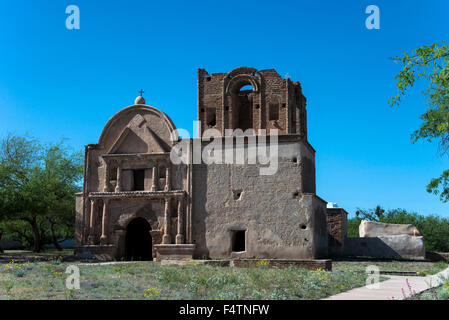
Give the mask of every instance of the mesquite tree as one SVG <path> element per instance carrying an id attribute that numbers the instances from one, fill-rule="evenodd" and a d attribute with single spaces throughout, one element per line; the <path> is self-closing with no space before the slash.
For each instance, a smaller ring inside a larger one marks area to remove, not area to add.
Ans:
<path id="1" fill-rule="evenodd" d="M 404 52 L 402 56 L 395 57 L 394 61 L 402 65 L 403 67 L 399 74 L 395 77 L 397 87 L 399 91 L 397 95 L 391 97 L 389 101 L 391 105 L 398 105 L 401 101 L 401 97 L 405 96 L 408 90 L 420 79 L 428 81 L 428 88 L 424 93 L 427 99 L 428 108 L 420 117 L 423 121 L 420 127 L 412 134 L 411 138 L 413 143 L 422 139 L 430 142 L 434 140 L 439 141 L 439 148 L 442 155 L 447 154 L 449 147 L 449 46 L 443 42 L 441 45 L 435 44 L 428 46 L 423 46 L 415 50 L 411 53 Z M 445 170 L 440 177 L 431 179 L 426 189 L 430 193 L 439 194 L 442 201 L 445 202 L 449 201 L 449 170 Z"/>
<path id="2" fill-rule="evenodd" d="M 0 148 L 0 218 L 4 230 L 21 238 L 23 242 L 30 244 L 35 252 L 39 252 L 49 238 L 59 250 L 58 236 L 67 238 L 73 236 L 75 209 L 75 203 L 74 194 L 80 190 L 80 184 L 83 169 L 81 152 L 70 152 L 64 144 L 64 140 L 56 144 L 42 145 L 35 139 L 8 134 L 2 141 Z"/>

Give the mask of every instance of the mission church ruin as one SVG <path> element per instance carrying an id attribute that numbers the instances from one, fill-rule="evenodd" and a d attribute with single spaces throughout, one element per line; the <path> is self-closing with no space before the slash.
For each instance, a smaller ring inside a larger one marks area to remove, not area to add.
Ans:
<path id="1" fill-rule="evenodd" d="M 222 259 L 262 258 L 273 259 L 311 259 L 326 258 L 342 248 L 346 230 L 346 212 L 342 209 L 326 209 L 327 202 L 315 195 L 315 151 L 307 140 L 306 102 L 300 83 L 280 76 L 274 69 L 258 70 L 247 67 L 240 67 L 229 72 L 209 74 L 203 68 L 197 71 L 197 110 L 201 133 L 208 129 L 214 128 L 223 142 L 230 137 L 227 129 L 254 129 L 255 135 L 277 135 L 277 171 L 271 175 L 261 175 L 259 170 L 264 164 L 173 163 L 170 158 L 171 149 L 181 140 L 177 135 L 176 127 L 167 114 L 154 107 L 147 105 L 143 97 L 139 95 L 134 104 L 121 110 L 108 121 L 101 134 L 98 143 L 86 145 L 83 193 L 76 195 L 76 255 L 92 255 L 104 259 L 151 260 L 195 258 Z M 196 144 L 204 151 L 210 140 L 201 137 L 186 140 L 190 149 Z M 246 140 L 243 145 L 233 145 L 231 151 L 248 150 L 252 147 Z"/>

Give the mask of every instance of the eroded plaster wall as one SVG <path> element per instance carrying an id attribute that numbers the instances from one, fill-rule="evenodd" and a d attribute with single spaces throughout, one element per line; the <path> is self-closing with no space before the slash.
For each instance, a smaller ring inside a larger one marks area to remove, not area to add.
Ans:
<path id="1" fill-rule="evenodd" d="M 278 171 L 272 175 L 260 175 L 260 164 L 209 164 L 193 165 L 193 239 L 197 246 L 196 257 L 224 258 L 228 257 L 255 258 L 314 258 L 327 256 L 327 242 L 325 202 L 314 195 L 315 188 L 314 173 L 314 151 L 307 143 L 298 138 L 293 140 L 290 135 L 287 140 L 280 137 L 278 148 Z M 246 247 L 244 252 L 232 252 L 233 232 L 245 229 Z"/>

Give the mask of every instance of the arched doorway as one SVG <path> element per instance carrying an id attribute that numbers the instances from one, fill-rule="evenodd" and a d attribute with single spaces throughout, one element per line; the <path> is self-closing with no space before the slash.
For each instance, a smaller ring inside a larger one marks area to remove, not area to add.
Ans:
<path id="1" fill-rule="evenodd" d="M 150 233 L 151 227 L 149 223 L 143 218 L 139 217 L 140 218 L 133 219 L 128 225 L 126 230 L 125 249 L 125 254 L 126 260 L 131 261 L 139 261 L 152 260 L 152 239 Z"/>

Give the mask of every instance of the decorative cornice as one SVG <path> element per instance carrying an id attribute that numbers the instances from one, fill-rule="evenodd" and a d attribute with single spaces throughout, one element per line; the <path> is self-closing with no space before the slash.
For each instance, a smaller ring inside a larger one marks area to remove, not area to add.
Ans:
<path id="1" fill-rule="evenodd" d="M 182 196 L 182 198 L 186 194 L 184 190 L 173 190 L 169 191 L 132 191 L 110 192 L 90 192 L 88 196 L 95 199 L 117 199 L 138 198 L 148 198 L 161 199 L 169 197 L 177 197 Z"/>

